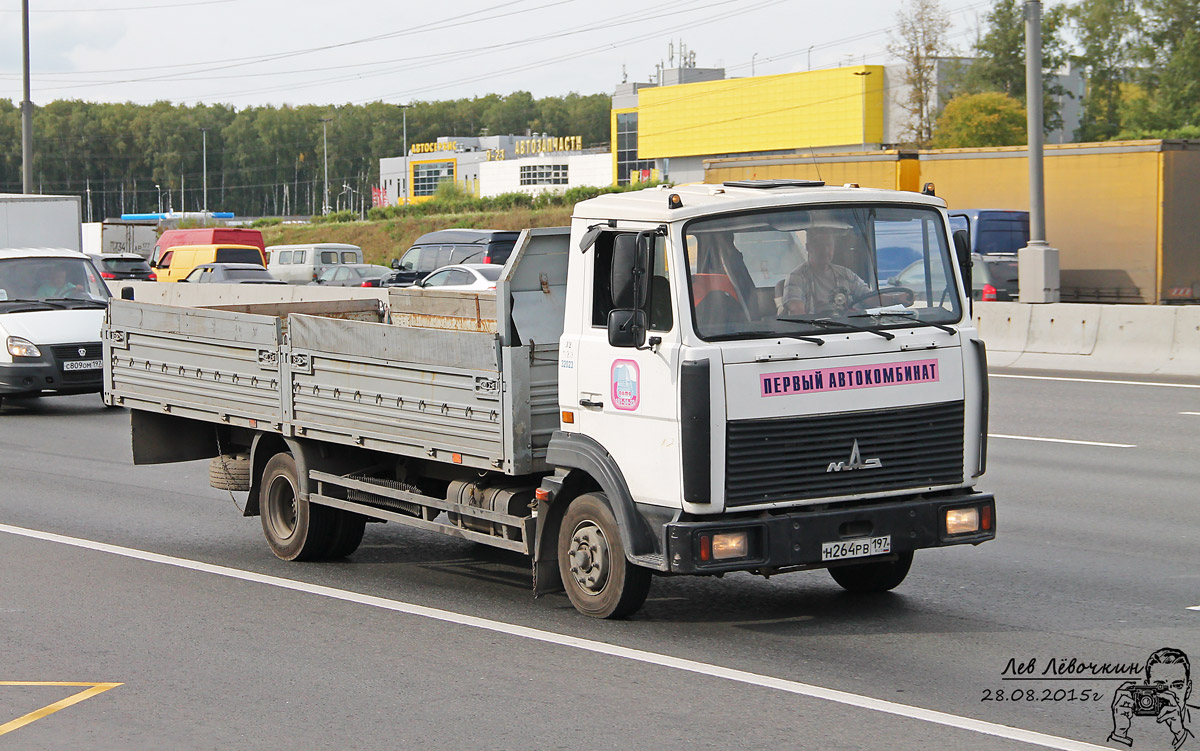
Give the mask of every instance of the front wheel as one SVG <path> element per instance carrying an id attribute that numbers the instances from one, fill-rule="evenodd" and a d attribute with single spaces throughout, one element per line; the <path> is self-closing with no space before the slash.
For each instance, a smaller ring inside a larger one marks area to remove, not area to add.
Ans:
<path id="1" fill-rule="evenodd" d="M 603 494 L 595 493 L 580 496 L 571 501 L 560 526 L 558 544 L 558 564 L 561 578 L 570 601 L 579 612 L 592 617 L 612 619 L 625 617 L 639 610 L 648 595 L 652 575 L 650 570 L 628 563 L 616 521 Z"/>
<path id="2" fill-rule="evenodd" d="M 897 554 L 897 560 L 832 567 L 827 570 L 838 585 L 851 592 L 862 593 L 875 593 L 889 591 L 899 585 L 906 577 L 910 569 L 914 554 L 910 551 Z"/>
<path id="3" fill-rule="evenodd" d="M 328 507 L 311 504 L 300 498 L 300 483 L 294 458 L 290 454 L 280 453 L 272 457 L 265 466 L 260 493 L 260 516 L 265 537 L 273 553 L 282 560 L 313 560 L 326 555 L 333 544 L 336 531 L 335 518 Z"/>

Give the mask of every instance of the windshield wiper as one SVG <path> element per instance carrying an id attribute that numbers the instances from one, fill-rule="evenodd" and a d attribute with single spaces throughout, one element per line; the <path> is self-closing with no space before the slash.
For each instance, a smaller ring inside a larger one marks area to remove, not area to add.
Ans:
<path id="1" fill-rule="evenodd" d="M 87 305 L 103 307 L 107 307 L 107 302 L 93 299 L 71 298 L 49 298 L 43 301 L 53 305 L 58 305 L 62 303 L 73 303 L 83 305 Z M 62 304 L 63 309 L 68 305 Z"/>
<path id="2" fill-rule="evenodd" d="M 776 320 L 816 325 L 825 328 L 829 328 L 840 329 L 846 331 L 857 331 L 871 333 L 890 341 L 895 338 L 893 334 L 887 332 L 859 326 L 844 322 L 825 318 L 812 318 L 780 317 Z"/>
<path id="3" fill-rule="evenodd" d="M 38 298 L 11 298 L 6 300 L 0 301 L 0 304 L 9 303 L 19 303 L 45 305 L 52 308 L 64 309 L 67 307 L 59 302 Z"/>
<path id="4" fill-rule="evenodd" d="M 915 311 L 903 310 L 896 310 L 894 311 L 882 311 L 871 313 L 853 314 L 851 318 L 865 317 L 878 318 L 884 316 L 896 316 L 910 319 L 927 326 L 933 327 L 951 334 L 959 333 L 953 328 L 944 324 L 922 320 Z"/>

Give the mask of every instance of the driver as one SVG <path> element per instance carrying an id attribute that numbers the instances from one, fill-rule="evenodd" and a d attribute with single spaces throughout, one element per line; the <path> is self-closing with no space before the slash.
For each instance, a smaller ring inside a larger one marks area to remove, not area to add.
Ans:
<path id="1" fill-rule="evenodd" d="M 850 301 L 871 294 L 872 290 L 868 284 L 847 267 L 832 263 L 832 258 L 839 231 L 832 228 L 818 226 L 806 229 L 806 248 L 809 258 L 789 274 L 784 286 L 780 314 L 802 314 L 835 313 L 846 309 Z"/>
<path id="2" fill-rule="evenodd" d="M 82 289 L 79 285 L 67 281 L 67 271 L 62 265 L 51 267 L 47 280 L 36 289 L 35 296 L 44 299 L 50 299 L 63 298 Z"/>

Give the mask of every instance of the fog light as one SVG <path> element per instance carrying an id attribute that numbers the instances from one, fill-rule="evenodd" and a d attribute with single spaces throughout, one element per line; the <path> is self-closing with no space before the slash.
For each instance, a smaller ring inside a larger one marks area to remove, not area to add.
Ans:
<path id="1" fill-rule="evenodd" d="M 964 534 L 978 532 L 980 528 L 979 510 L 975 507 L 958 509 L 950 509 L 946 511 L 945 523 L 946 533 L 950 535 Z"/>
<path id="2" fill-rule="evenodd" d="M 748 553 L 748 532 L 738 532 L 715 534 L 712 539 L 712 557 L 717 560 L 746 557 Z"/>

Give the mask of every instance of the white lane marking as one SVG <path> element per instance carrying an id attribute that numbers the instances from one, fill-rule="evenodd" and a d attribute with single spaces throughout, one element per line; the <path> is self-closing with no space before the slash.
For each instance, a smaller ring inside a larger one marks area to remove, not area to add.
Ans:
<path id="1" fill-rule="evenodd" d="M 1040 437 L 999 434 L 988 433 L 988 438 L 995 438 L 1032 441 L 1105 447 L 1124 448 L 1132 448 L 1137 446 L 1133 444 L 1127 444 L 1100 442 Z"/>
<path id="2" fill-rule="evenodd" d="M 0 524 L 1 532 L 244 581 L 257 583 L 430 619 L 659 666 L 842 704 L 1063 751 L 1111 751 L 1105 747 L 999 724 L 749 672 L 488 619 L 344 590 L 124 547 L 4 524 Z"/>
<path id="3" fill-rule="evenodd" d="M 1184 411 L 1178 414 L 1183 415 L 1200 416 L 1200 412 Z"/>
<path id="4" fill-rule="evenodd" d="M 1196 606 L 1192 606 L 1187 609 L 1195 611 L 1200 611 L 1200 605 Z"/>
<path id="5" fill-rule="evenodd" d="M 1161 382 L 1150 382 L 1107 379 L 1096 379 L 1072 377 L 1057 377 L 1011 374 L 989 373 L 989 378 L 1004 378 L 1038 380 L 1087 383 L 1108 384 L 1195 389 L 1200 389 L 1200 384 L 1188 384 Z"/>

